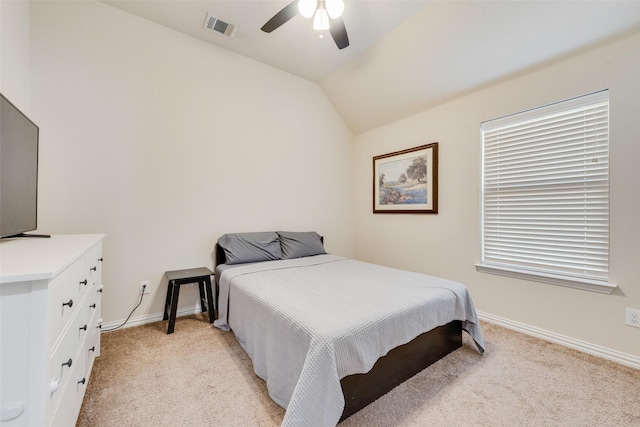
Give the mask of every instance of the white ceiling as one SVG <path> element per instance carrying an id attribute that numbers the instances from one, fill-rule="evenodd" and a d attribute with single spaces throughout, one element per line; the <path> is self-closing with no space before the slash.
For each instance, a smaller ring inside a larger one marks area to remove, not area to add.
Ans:
<path id="1" fill-rule="evenodd" d="M 107 4 L 216 45 L 233 51 L 312 81 L 319 82 L 348 62 L 355 58 L 417 11 L 427 5 L 429 0 L 407 0 L 383 1 L 347 0 L 343 18 L 350 41 L 350 47 L 339 50 L 328 32 L 323 39 L 318 38 L 319 33 L 312 28 L 312 20 L 298 15 L 271 33 L 265 33 L 259 29 L 275 14 L 294 0 L 230 0 L 224 1 L 204 0 L 102 0 Z M 226 22 L 238 26 L 234 38 L 227 38 L 202 28 L 208 12 Z"/>
<path id="2" fill-rule="evenodd" d="M 640 0 L 560 1 L 526 0 L 500 1 L 478 0 L 455 1 L 403 0 L 345 0 L 344 20 L 351 46 L 338 50 L 329 34 L 320 40 L 312 29 L 312 22 L 298 15 L 270 34 L 259 31 L 262 25 L 291 1 L 247 0 L 223 1 L 161 0 L 102 0 L 107 4 L 192 36 L 318 83 L 355 134 L 363 132 L 410 115 L 462 94 L 553 61 L 630 32 L 640 30 Z M 230 39 L 202 29 L 207 12 L 238 27 L 236 35 Z"/>

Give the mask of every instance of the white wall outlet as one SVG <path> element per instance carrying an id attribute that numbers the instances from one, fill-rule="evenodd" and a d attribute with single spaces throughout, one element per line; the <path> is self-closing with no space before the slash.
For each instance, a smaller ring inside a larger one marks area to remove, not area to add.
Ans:
<path id="1" fill-rule="evenodd" d="M 627 325 L 636 327 L 640 328 L 640 310 L 630 309 L 632 308 L 627 308 L 626 311 L 626 323 Z"/>
<path id="2" fill-rule="evenodd" d="M 150 281 L 140 281 L 139 284 L 140 294 L 149 294 L 151 290 L 150 287 Z"/>

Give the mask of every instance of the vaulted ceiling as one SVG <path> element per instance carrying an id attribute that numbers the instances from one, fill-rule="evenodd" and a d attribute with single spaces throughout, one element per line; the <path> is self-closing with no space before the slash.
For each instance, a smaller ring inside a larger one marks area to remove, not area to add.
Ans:
<path id="1" fill-rule="evenodd" d="M 107 4 L 197 38 L 318 83 L 354 133 L 358 134 L 413 114 L 455 97 L 557 60 L 640 29 L 640 1 L 603 0 L 599 1 L 553 1 L 525 0 L 509 1 L 345 0 L 344 22 L 349 36 L 350 46 L 340 51 L 329 35 L 321 39 L 312 28 L 312 22 L 299 15 L 269 34 L 259 31 L 263 24 L 292 1 L 244 0 L 224 1 L 161 0 L 103 0 Z M 234 37 L 228 38 L 202 28 L 207 12 L 237 27 Z"/>

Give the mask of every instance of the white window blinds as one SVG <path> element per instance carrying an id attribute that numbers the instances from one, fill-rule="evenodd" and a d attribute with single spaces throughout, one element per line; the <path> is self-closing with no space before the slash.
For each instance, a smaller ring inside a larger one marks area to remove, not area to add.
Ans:
<path id="1" fill-rule="evenodd" d="M 608 277 L 609 255 L 609 163 L 608 159 L 609 109 L 608 90 L 595 93 L 483 123 L 481 127 L 483 148 L 482 185 L 482 264 L 506 267 L 534 274 L 538 273 L 607 281 Z"/>

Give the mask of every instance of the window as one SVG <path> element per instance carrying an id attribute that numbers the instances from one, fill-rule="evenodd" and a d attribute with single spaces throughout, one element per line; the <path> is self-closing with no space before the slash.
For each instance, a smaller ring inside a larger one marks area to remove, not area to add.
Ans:
<path id="1" fill-rule="evenodd" d="M 476 265 L 479 271 L 608 293 L 616 286 L 608 282 L 609 258 L 609 164 L 608 160 L 609 110 L 608 90 L 594 93 L 482 123 L 482 262 Z"/>

